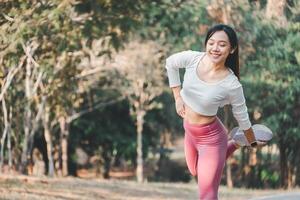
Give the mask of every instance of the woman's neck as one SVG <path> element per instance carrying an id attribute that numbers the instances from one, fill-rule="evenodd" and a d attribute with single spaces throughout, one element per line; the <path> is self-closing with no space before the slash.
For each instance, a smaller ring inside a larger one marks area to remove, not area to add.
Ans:
<path id="1" fill-rule="evenodd" d="M 226 70 L 225 64 L 225 60 L 224 62 L 216 63 L 211 62 L 209 58 L 207 56 L 207 62 L 209 70 L 214 72 L 223 71 L 225 68 Z"/>

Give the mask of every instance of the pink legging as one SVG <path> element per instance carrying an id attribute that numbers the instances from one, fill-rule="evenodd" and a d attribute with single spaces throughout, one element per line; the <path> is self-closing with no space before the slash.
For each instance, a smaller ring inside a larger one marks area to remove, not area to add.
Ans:
<path id="1" fill-rule="evenodd" d="M 228 143 L 227 130 L 222 123 L 217 117 L 212 123 L 200 125 L 189 124 L 187 121 L 184 121 L 185 137 L 185 155 L 188 168 L 191 174 L 198 177 L 198 184 L 199 200 L 218 200 L 218 189 L 220 182 L 223 169 L 226 160 L 237 148 L 232 141 Z"/>

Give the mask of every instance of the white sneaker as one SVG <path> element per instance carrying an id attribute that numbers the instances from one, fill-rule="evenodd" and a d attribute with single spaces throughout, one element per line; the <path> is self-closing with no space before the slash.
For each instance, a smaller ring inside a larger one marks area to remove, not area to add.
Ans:
<path id="1" fill-rule="evenodd" d="M 261 124 L 256 124 L 252 126 L 252 127 L 254 134 L 256 140 L 258 141 L 267 142 L 271 140 L 273 136 L 273 134 L 271 130 L 267 127 Z M 240 127 L 234 127 L 230 132 L 230 137 L 240 146 L 250 146 L 249 142 L 248 141 L 245 136 L 243 131 L 238 128 Z"/>

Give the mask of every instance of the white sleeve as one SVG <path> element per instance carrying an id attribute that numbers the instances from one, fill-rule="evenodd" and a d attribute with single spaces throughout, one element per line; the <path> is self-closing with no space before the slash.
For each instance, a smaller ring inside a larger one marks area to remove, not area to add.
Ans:
<path id="1" fill-rule="evenodd" d="M 169 81 L 169 86 L 172 87 L 180 86 L 181 84 L 179 70 L 179 68 L 186 68 L 192 61 L 195 55 L 195 52 L 190 50 L 186 50 L 188 51 L 184 51 L 177 53 L 176 53 L 170 56 L 166 59 L 166 64 L 165 68 L 167 69 L 167 73 Z"/>
<path id="2" fill-rule="evenodd" d="M 249 119 L 248 110 L 246 105 L 246 101 L 244 95 L 242 86 L 239 82 L 238 86 L 230 90 L 229 97 L 230 104 L 232 105 L 232 110 L 233 114 L 239 125 L 240 129 L 245 130 L 249 129 L 251 127 L 251 123 Z"/>

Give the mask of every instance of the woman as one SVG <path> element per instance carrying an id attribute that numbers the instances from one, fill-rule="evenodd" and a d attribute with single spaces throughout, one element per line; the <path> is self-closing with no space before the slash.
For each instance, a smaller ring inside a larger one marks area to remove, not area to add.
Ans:
<path id="1" fill-rule="evenodd" d="M 187 165 L 191 174 L 198 177 L 199 197 L 202 200 L 214 200 L 218 199 L 218 189 L 222 173 L 226 158 L 232 154 L 239 146 L 248 146 L 255 147 L 264 145 L 270 133 L 266 132 L 258 133 L 253 131 L 248 115 L 242 86 L 239 81 L 239 64 L 238 57 L 239 52 L 237 36 L 234 30 L 230 27 L 226 25 L 221 24 L 213 27 L 208 31 L 205 41 L 206 52 L 189 51 L 185 51 L 174 54 L 167 58 L 166 65 L 169 80 L 169 84 L 172 89 L 175 101 L 177 113 L 184 119 L 185 139 L 185 153 Z M 217 116 L 218 107 L 222 107 L 227 104 L 231 104 L 234 116 L 238 122 L 239 128 L 242 132 L 243 137 L 238 136 L 228 141 L 227 136 L 227 130 Z M 185 68 L 185 73 L 182 88 L 179 73 L 179 68 Z"/>

